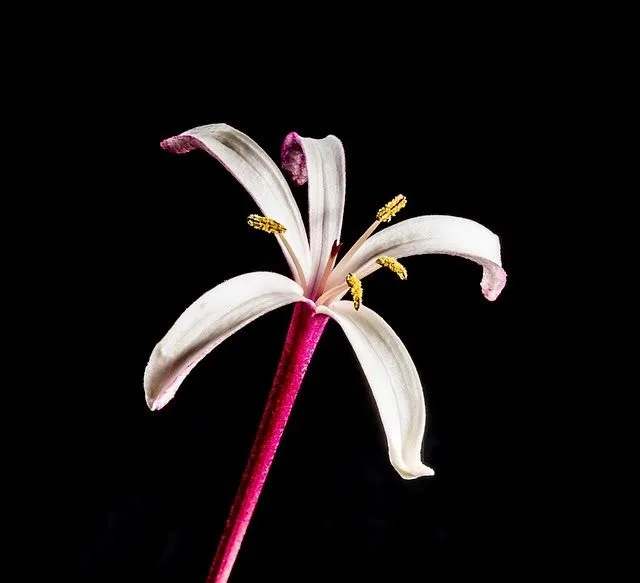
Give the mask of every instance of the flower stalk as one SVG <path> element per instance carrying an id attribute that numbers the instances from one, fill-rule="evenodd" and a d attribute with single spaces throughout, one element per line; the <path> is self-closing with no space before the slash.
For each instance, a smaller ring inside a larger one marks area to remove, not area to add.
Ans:
<path id="1" fill-rule="evenodd" d="M 257 433 L 221 538 L 207 578 L 207 583 L 225 583 L 229 577 L 260 495 L 308 366 L 329 317 L 323 314 L 316 314 L 314 306 L 300 301 L 295 306 L 285 341 L 282 354 Z"/>

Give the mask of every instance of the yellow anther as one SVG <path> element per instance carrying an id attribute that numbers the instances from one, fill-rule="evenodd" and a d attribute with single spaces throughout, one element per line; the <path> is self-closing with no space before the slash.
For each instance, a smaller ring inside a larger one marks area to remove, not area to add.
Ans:
<path id="1" fill-rule="evenodd" d="M 382 207 L 378 212 L 376 216 L 376 220 L 380 222 L 389 222 L 400 210 L 406 206 L 407 200 L 404 195 L 398 195 L 389 202 Z"/>
<path id="2" fill-rule="evenodd" d="M 250 214 L 247 221 L 250 226 L 256 229 L 275 234 L 281 234 L 286 232 L 285 226 L 273 219 L 255 214 Z"/>
<path id="3" fill-rule="evenodd" d="M 380 256 L 376 261 L 376 263 L 384 267 L 386 267 L 396 274 L 397 274 L 400 279 L 405 280 L 407 279 L 407 271 L 405 267 L 396 259 L 392 257 L 388 256 Z"/>
<path id="4" fill-rule="evenodd" d="M 363 295 L 363 290 L 361 282 L 359 278 L 351 273 L 350 272 L 346 278 L 346 282 L 350 289 L 350 292 L 353 300 L 354 308 L 358 311 L 361 304 Z"/>

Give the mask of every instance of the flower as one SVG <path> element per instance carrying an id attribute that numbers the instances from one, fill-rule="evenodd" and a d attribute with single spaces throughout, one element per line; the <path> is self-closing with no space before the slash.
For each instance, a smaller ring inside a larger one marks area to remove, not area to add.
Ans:
<path id="1" fill-rule="evenodd" d="M 248 136 L 225 124 L 212 124 L 195 128 L 162 142 L 163 149 L 177 153 L 185 153 L 197 148 L 206 151 L 230 171 L 254 199 L 262 214 L 249 215 L 248 225 L 276 236 L 291 270 L 292 278 L 270 272 L 255 272 L 237 276 L 216 286 L 189 306 L 152 352 L 144 377 L 146 401 L 151 410 L 161 409 L 172 398 L 191 369 L 207 354 L 228 337 L 263 314 L 287 304 L 303 301 L 318 314 L 327 315 L 339 324 L 350 342 L 371 387 L 387 438 L 391 464 L 404 479 L 433 475 L 434 471 L 420 460 L 426 420 L 426 410 L 422 386 L 414 363 L 401 340 L 383 318 L 363 303 L 363 280 L 383 266 L 405 281 L 408 273 L 398 259 L 421 254 L 448 254 L 466 258 L 482 266 L 481 291 L 488 300 L 495 301 L 506 283 L 506 274 L 501 265 L 499 238 L 489 230 L 472 220 L 449 216 L 422 216 L 405 220 L 373 234 L 382 222 L 390 222 L 408 201 L 400 194 L 379 210 L 372 224 L 342 258 L 338 259 L 342 246 L 340 239 L 345 200 L 345 158 L 342 143 L 334 135 L 319 139 L 304 138 L 292 132 L 285 138 L 281 153 L 283 167 L 298 186 L 308 183 L 309 211 L 309 238 L 300 212 L 285 178 L 271 158 Z M 352 301 L 340 299 L 349 292 Z"/>

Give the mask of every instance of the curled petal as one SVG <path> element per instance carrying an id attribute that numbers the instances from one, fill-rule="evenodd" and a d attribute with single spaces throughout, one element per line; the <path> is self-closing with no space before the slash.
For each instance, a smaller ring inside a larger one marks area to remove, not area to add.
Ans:
<path id="1" fill-rule="evenodd" d="M 462 257 L 478 263 L 483 269 L 481 288 L 484 297 L 493 302 L 500 294 L 506 283 L 507 275 L 501 265 L 500 245 L 499 238 L 483 225 L 467 219 L 450 216 L 431 215 L 412 218 L 398 223 L 381 231 L 369 238 L 345 265 L 341 265 L 332 273 L 327 288 L 341 283 L 347 273 L 351 272 L 363 277 L 378 268 L 374 263 L 379 256 L 383 255 L 398 258 L 423 254 L 444 254 Z"/>
<path id="2" fill-rule="evenodd" d="M 308 180 L 310 246 L 311 254 L 311 273 L 315 275 L 310 282 L 312 288 L 322 278 L 324 267 L 328 260 L 334 243 L 340 239 L 345 200 L 345 156 L 341 141 L 333 135 L 320 139 L 305 138 L 291 132 L 285 139 L 282 149 L 282 159 L 284 168 L 291 173 L 292 178 L 297 184 L 302 184 Z"/>
<path id="3" fill-rule="evenodd" d="M 283 275 L 269 272 L 254 272 L 238 276 L 222 283 L 206 293 L 185 310 L 161 341 L 155 346 L 144 373 L 144 385 L 146 401 L 151 410 L 160 409 L 172 399 L 183 380 L 197 363 L 228 337 L 263 314 L 287 304 L 305 300 L 301 286 Z"/>
<path id="4" fill-rule="evenodd" d="M 197 148 L 202 149 L 219 161 L 240 183 L 253 198 L 264 215 L 281 223 L 287 228 L 286 237 L 304 272 L 304 276 L 309 280 L 310 254 L 305 227 L 299 210 L 286 180 L 275 163 L 261 147 L 245 134 L 226 124 L 211 124 L 197 127 L 165 140 L 161 144 L 163 149 L 176 153 L 185 153 Z M 284 244 L 279 240 L 280 245 L 293 273 L 297 280 L 301 281 L 294 262 Z"/>
<path id="5" fill-rule="evenodd" d="M 405 346 L 389 325 L 377 313 L 362 305 L 358 311 L 354 310 L 351 302 L 341 301 L 328 306 L 319 306 L 316 312 L 327 314 L 340 325 L 352 346 L 367 378 L 377 405 L 388 443 L 390 461 L 401 477 L 408 479 L 433 475 L 435 471 L 421 462 L 421 450 L 426 420 L 426 407 L 422 388 L 416 368 Z"/>

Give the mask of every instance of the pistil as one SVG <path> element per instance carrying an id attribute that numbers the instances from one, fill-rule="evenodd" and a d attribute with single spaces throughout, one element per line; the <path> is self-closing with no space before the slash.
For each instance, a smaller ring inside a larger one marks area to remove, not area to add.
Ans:
<path id="1" fill-rule="evenodd" d="M 326 264 L 321 278 L 317 285 L 316 289 L 314 290 L 314 294 L 317 293 L 323 289 L 334 267 L 337 256 L 342 246 L 342 243 L 340 243 L 336 240 L 333 244 L 329 257 Z"/>

